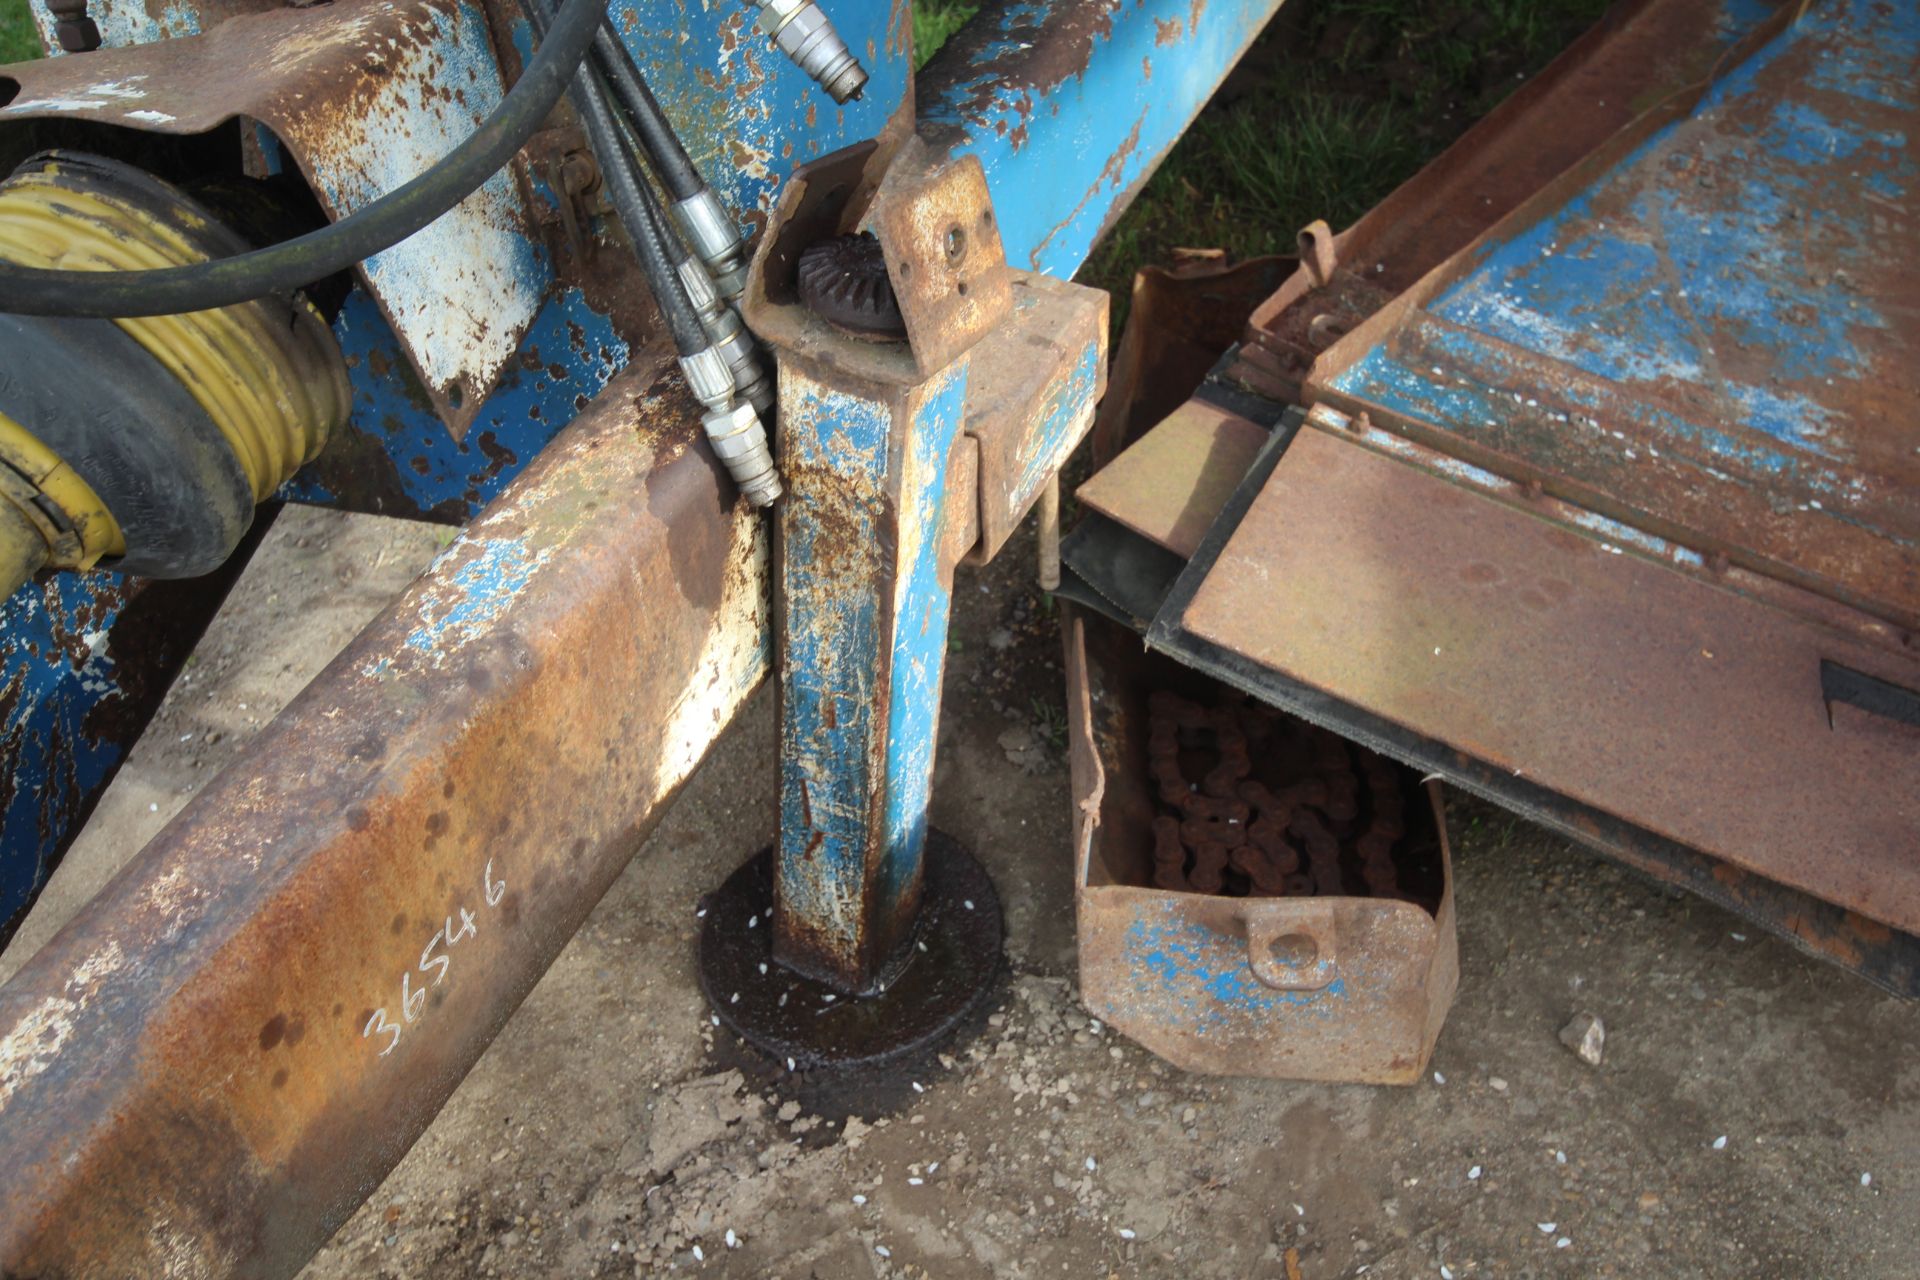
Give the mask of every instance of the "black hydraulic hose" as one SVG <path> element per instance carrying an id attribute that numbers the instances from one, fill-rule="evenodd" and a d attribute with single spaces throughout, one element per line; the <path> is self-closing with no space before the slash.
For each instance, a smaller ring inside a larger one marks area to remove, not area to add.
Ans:
<path id="1" fill-rule="evenodd" d="M 108 318 L 178 314 L 213 309 L 304 286 L 338 272 L 404 240 L 451 209 L 506 165 L 544 121 L 583 62 L 603 19 L 606 0 L 566 0 L 550 32 L 496 111 L 447 155 L 413 179 L 336 223 L 265 249 L 181 267 L 122 272 L 36 269 L 0 264 L 0 312 Z"/>
<path id="2" fill-rule="evenodd" d="M 677 271 L 663 224 L 649 215 L 643 180 L 621 134 L 596 67 L 588 63 L 577 71 L 569 93 L 587 132 L 590 147 L 599 160 L 609 198 L 630 239 L 680 355 L 690 357 L 711 345 Z M 549 0 L 526 0 L 525 9 L 536 33 L 542 32 L 552 18 Z"/>
<path id="3" fill-rule="evenodd" d="M 651 166 L 675 201 L 696 196 L 706 184 L 652 93 L 625 43 L 604 22 L 593 41 L 593 57 L 618 101 L 630 118 Z"/>

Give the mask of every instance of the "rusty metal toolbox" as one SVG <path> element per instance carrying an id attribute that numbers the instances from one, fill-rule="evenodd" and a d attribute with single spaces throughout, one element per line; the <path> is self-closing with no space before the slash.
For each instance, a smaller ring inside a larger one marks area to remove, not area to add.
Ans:
<path id="1" fill-rule="evenodd" d="M 1458 963 L 1450 858 L 1439 786 L 1425 784 L 1426 801 L 1407 804 L 1404 847 L 1422 849 L 1430 867 L 1427 904 L 1379 896 L 1235 896 L 1154 887 L 1156 795 L 1148 769 L 1149 691 L 1166 690 L 1200 702 L 1228 695 L 1227 686 L 1160 656 L 1143 653 L 1138 635 L 1090 612 L 1062 602 L 1068 696 L 1081 996 L 1088 1010 L 1175 1065 L 1200 1073 L 1405 1085 L 1421 1077 L 1458 984 Z M 1371 765 L 1398 771 L 1410 796 L 1422 787 L 1411 769 L 1374 757 Z"/>

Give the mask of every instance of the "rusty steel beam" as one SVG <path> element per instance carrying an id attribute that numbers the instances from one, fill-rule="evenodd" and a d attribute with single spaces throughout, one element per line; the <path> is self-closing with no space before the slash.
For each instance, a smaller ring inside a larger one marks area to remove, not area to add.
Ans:
<path id="1" fill-rule="evenodd" d="M 582 921 L 767 669 L 767 535 L 713 462 L 670 360 L 645 352 L 261 735 L 248 760 L 224 772 L 0 992 L 0 1276 L 291 1276 L 403 1156 Z"/>

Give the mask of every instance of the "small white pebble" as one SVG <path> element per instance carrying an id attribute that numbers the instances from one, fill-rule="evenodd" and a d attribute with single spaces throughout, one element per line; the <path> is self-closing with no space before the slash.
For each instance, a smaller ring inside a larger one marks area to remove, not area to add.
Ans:
<path id="1" fill-rule="evenodd" d="M 924 1087 L 919 1082 L 915 1081 L 911 1083 L 913 1090 L 917 1093 L 924 1093 L 925 1091 Z"/>
<path id="2" fill-rule="evenodd" d="M 1567 1158 L 1565 1152 L 1557 1149 L 1554 1154 L 1556 1164 L 1563 1165 L 1567 1163 Z"/>
<path id="3" fill-rule="evenodd" d="M 1303 1206 L 1297 1203 L 1293 1203 L 1291 1207 L 1295 1210 L 1297 1216 L 1304 1216 L 1304 1210 Z"/>
<path id="4" fill-rule="evenodd" d="M 149 808 L 149 812 L 157 812 L 158 807 L 156 803 L 150 803 Z"/>
<path id="5" fill-rule="evenodd" d="M 1118 1234 L 1122 1240 L 1132 1240 L 1136 1238 L 1136 1234 L 1133 1230 L 1126 1228 L 1119 1228 Z"/>
<path id="6" fill-rule="evenodd" d="M 707 913 L 707 909 L 703 907 L 696 910 L 696 918 L 703 918 Z"/>
<path id="7" fill-rule="evenodd" d="M 1721 1135 L 1715 1139 L 1711 1145 L 1713 1150 L 1719 1150 L 1724 1149 L 1727 1144 L 1727 1139 L 1726 1135 Z"/>
<path id="8" fill-rule="evenodd" d="M 863 1194 L 855 1194 L 852 1198 L 852 1202 L 857 1206 L 864 1206 L 867 1202 L 867 1197 Z"/>
<path id="9" fill-rule="evenodd" d="M 891 1252 L 889 1248 L 883 1245 L 875 1245 L 875 1253 L 882 1258 L 891 1258 Z"/>
<path id="10" fill-rule="evenodd" d="M 1735 932 L 1730 934 L 1730 937 L 1737 942 L 1745 942 L 1748 936 L 1742 933 Z"/>
<path id="11" fill-rule="evenodd" d="M 726 1232 L 724 1238 L 724 1242 L 729 1249 L 737 1248 L 740 1242 L 733 1229 L 729 1228 Z"/>
<path id="12" fill-rule="evenodd" d="M 1098 1168 L 1094 1157 L 1089 1156 L 1085 1160 L 1085 1168 L 1089 1171 L 1094 1171 Z"/>
<path id="13" fill-rule="evenodd" d="M 1438 1071 L 1433 1072 L 1433 1080 L 1436 1085 L 1443 1085 L 1447 1082 L 1445 1076 Z"/>
<path id="14" fill-rule="evenodd" d="M 757 927 L 758 921 L 758 917 L 755 913 L 749 920 L 747 926 L 748 929 L 753 929 Z"/>
<path id="15" fill-rule="evenodd" d="M 1482 1168 L 1479 1164 L 1471 1167 L 1468 1172 L 1467 1176 L 1470 1181 L 1477 1180 L 1482 1176 Z"/>
<path id="16" fill-rule="evenodd" d="M 965 908 L 970 911 L 975 909 L 974 903 L 970 898 L 962 901 Z"/>
<path id="17" fill-rule="evenodd" d="M 783 1008 L 787 1005 L 790 993 L 783 992 L 778 1001 L 776 1006 Z"/>
<path id="18" fill-rule="evenodd" d="M 611 1242 L 610 1251 L 617 1254 L 621 1248 L 621 1244 L 617 1241 Z"/>
<path id="19" fill-rule="evenodd" d="M 838 997 L 832 993 L 826 993 L 823 998 L 825 1003 L 833 1003 Z"/>
<path id="20" fill-rule="evenodd" d="M 1495 1076 L 1489 1079 L 1489 1086 L 1497 1092 L 1506 1092 L 1509 1086 L 1508 1082 L 1503 1077 Z"/>
<path id="21" fill-rule="evenodd" d="M 1860 1186 L 1865 1187 L 1871 1186 L 1872 1176 L 1870 1172 L 1863 1172 L 1860 1176 Z"/>
<path id="22" fill-rule="evenodd" d="M 692 1252 L 693 1256 L 696 1261 L 704 1261 L 704 1253 L 700 1245 L 696 1244 L 692 1246 Z"/>
<path id="23" fill-rule="evenodd" d="M 1441 1264 L 1439 1268 L 1439 1274 L 1443 1280 L 1453 1280 L 1454 1274 L 1450 1268 L 1446 1264 Z"/>
<path id="24" fill-rule="evenodd" d="M 768 973 L 768 965 L 763 962 L 758 965 L 758 972 L 763 976 Z"/>
<path id="25" fill-rule="evenodd" d="M 1099 1019 L 1094 1019 L 1089 1022 L 1088 1029 L 1091 1033 L 1096 1035 L 1100 1034 L 1103 1028 Z"/>
<path id="26" fill-rule="evenodd" d="M 940 1161 L 934 1161 L 929 1164 L 926 1171 L 930 1174 L 937 1172 L 940 1165 Z"/>
<path id="27" fill-rule="evenodd" d="M 925 953 L 928 949 L 926 945 L 923 941 L 917 941 L 916 946 L 918 951 Z"/>
<path id="28" fill-rule="evenodd" d="M 737 1004 L 739 1000 L 739 993 L 735 992 L 730 998 L 730 1004 Z"/>
<path id="29" fill-rule="evenodd" d="M 909 1186 L 920 1186 L 924 1184 L 924 1179 L 917 1177 L 910 1177 L 906 1180 Z"/>
<path id="30" fill-rule="evenodd" d="M 1555 1249 L 1564 1249 L 1570 1246 L 1571 1242 L 1570 1237 L 1562 1236 L 1555 1240 Z"/>
<path id="31" fill-rule="evenodd" d="M 1441 647 L 1436 646 L 1433 651 L 1435 656 L 1440 656 L 1442 652 Z"/>
<path id="32" fill-rule="evenodd" d="M 786 1060 L 786 1064 L 787 1068 L 790 1072 L 795 1070 L 795 1059 L 789 1056 Z"/>
<path id="33" fill-rule="evenodd" d="M 720 1026 L 720 1020 L 717 1015 L 710 1015 L 710 1019 L 713 1026 Z"/>
<path id="34" fill-rule="evenodd" d="M 1556 1228 L 1557 1224 L 1553 1222 L 1536 1223 L 1538 1230 L 1543 1234 L 1552 1234 Z"/>

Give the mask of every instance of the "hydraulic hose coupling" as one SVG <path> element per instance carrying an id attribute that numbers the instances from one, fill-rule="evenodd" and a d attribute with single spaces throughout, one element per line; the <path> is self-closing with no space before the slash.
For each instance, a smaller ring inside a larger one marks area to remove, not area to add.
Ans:
<path id="1" fill-rule="evenodd" d="M 764 416 L 772 415 L 775 403 L 774 388 L 763 367 L 754 344 L 737 312 L 719 298 L 705 268 L 692 256 L 679 263 L 678 274 L 705 332 L 730 370 L 735 394 L 752 405 L 757 413 Z"/>
<path id="2" fill-rule="evenodd" d="M 757 26 L 793 61 L 841 105 L 859 97 L 868 77 L 815 0 L 754 0 L 761 10 Z"/>
<path id="3" fill-rule="evenodd" d="M 673 203 L 670 212 L 698 257 L 705 265 L 720 296 L 736 300 L 743 294 L 747 271 L 743 242 L 737 228 L 711 188 L 703 186 L 696 194 Z"/>
<path id="4" fill-rule="evenodd" d="M 733 375 L 718 347 L 711 347 L 679 360 L 691 390 L 707 409 L 702 421 L 711 445 L 740 489 L 756 507 L 769 507 L 781 496 L 782 486 L 772 458 L 767 434 L 752 403 L 736 398 Z"/>
<path id="5" fill-rule="evenodd" d="M 736 395 L 751 404 L 761 417 L 771 416 L 775 405 L 775 388 L 766 373 L 755 346 L 736 311 L 720 300 L 704 267 L 694 258 L 688 257 L 679 264 L 678 273 L 704 329 L 730 370 Z"/>

